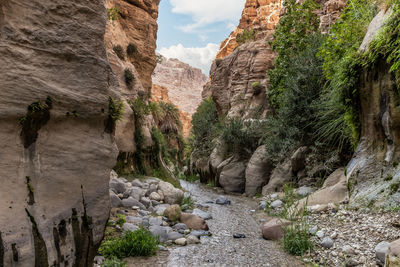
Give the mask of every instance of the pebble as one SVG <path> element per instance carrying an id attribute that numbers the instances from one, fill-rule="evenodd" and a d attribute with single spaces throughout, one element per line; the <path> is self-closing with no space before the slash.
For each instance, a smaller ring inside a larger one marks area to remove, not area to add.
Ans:
<path id="1" fill-rule="evenodd" d="M 313 226 L 313 227 L 309 229 L 309 233 L 312 235 L 315 235 L 318 230 L 318 227 L 317 226 Z"/>
<path id="2" fill-rule="evenodd" d="M 223 196 L 219 196 L 216 200 L 216 202 L 214 203 L 221 205 L 230 205 L 231 203 L 231 202 L 227 197 Z"/>
<path id="3" fill-rule="evenodd" d="M 276 200 L 271 203 L 271 207 L 275 209 L 280 208 L 283 206 L 283 202 L 282 201 L 278 199 L 279 200 Z"/>
<path id="4" fill-rule="evenodd" d="M 178 239 L 177 239 L 173 242 L 176 244 L 181 246 L 185 246 L 187 244 L 187 240 L 184 238 L 180 238 Z"/>
<path id="5" fill-rule="evenodd" d="M 321 246 L 325 248 L 330 249 L 332 247 L 333 247 L 334 242 L 333 241 L 330 237 L 324 237 L 322 241 L 321 242 Z"/>
<path id="6" fill-rule="evenodd" d="M 243 234 L 241 234 L 235 233 L 234 235 L 233 233 L 233 238 L 239 239 L 244 238 L 245 238 L 247 237 Z"/>
<path id="7" fill-rule="evenodd" d="M 200 243 L 199 237 L 198 239 L 196 236 L 190 235 L 186 238 L 186 242 L 189 246 L 189 244 L 196 244 Z"/>
<path id="8" fill-rule="evenodd" d="M 320 230 L 316 232 L 316 236 L 321 239 L 325 236 L 325 232 L 322 230 Z"/>

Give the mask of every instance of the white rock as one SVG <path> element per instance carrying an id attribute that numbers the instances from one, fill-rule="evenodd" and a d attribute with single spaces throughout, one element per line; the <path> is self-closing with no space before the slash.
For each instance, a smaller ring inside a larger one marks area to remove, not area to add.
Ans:
<path id="1" fill-rule="evenodd" d="M 280 208 L 283 206 L 283 202 L 282 201 L 278 199 L 279 200 L 276 200 L 271 203 L 271 207 L 275 209 Z"/>
<path id="2" fill-rule="evenodd" d="M 186 238 L 181 238 L 174 240 L 174 243 L 181 246 L 185 246 L 187 243 L 187 242 Z"/>

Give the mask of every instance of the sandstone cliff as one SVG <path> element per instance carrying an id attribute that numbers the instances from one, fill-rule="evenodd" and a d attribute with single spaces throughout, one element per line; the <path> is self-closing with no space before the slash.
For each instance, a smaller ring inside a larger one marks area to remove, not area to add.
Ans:
<path id="1" fill-rule="evenodd" d="M 117 83 L 109 65 L 104 44 L 104 35 L 106 20 L 106 12 L 102 1 L 12 0 L 0 2 L 0 137 L 2 148 L 0 164 L 0 266 L 91 266 L 93 257 L 102 238 L 105 225 L 109 215 L 109 200 L 108 187 L 109 173 L 115 162 L 117 152 L 111 128 L 106 128 L 109 117 L 109 99 Z"/>
<path id="2" fill-rule="evenodd" d="M 163 90 L 166 97 L 163 101 L 171 102 L 179 108 L 181 114 L 181 118 L 184 126 L 184 133 L 186 137 L 190 133 L 191 123 L 191 117 L 200 103 L 202 98 L 201 96 L 204 84 L 207 82 L 207 77 L 202 73 L 200 69 L 194 68 L 187 64 L 182 62 L 177 59 L 168 59 L 158 54 L 158 63 L 153 73 L 152 78 L 153 82 L 152 95 L 157 94 Z"/>
<path id="3" fill-rule="evenodd" d="M 132 154 L 136 151 L 136 145 L 134 136 L 135 132 L 135 122 L 134 113 L 128 102 L 139 97 L 146 102 L 152 85 L 151 75 L 156 65 L 155 51 L 156 47 L 158 8 L 159 0 L 133 0 L 129 1 L 117 0 L 106 0 L 106 7 L 115 17 L 108 20 L 106 29 L 105 40 L 108 55 L 112 69 L 118 78 L 119 84 L 118 92 L 121 96 L 124 104 L 124 113 L 122 119 L 117 123 L 116 136 L 116 141 L 120 152 Z M 150 117 L 146 117 L 146 123 L 142 123 L 142 131 L 144 134 L 146 147 L 150 147 L 153 143 L 151 139 L 150 130 L 155 121 Z M 132 75 L 129 81 L 126 78 L 130 71 Z"/>

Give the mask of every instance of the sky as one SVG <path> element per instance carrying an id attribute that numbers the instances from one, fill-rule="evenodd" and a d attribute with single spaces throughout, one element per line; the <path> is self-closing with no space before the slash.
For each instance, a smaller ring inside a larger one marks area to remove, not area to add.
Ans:
<path id="1" fill-rule="evenodd" d="M 159 25 L 157 44 L 157 52 L 168 58 L 177 58 L 183 62 L 187 63 L 194 67 L 200 68 L 204 74 L 208 75 L 211 64 L 219 48 L 220 42 L 227 38 L 231 31 L 238 25 L 244 5 L 246 0 L 161 0 L 159 11 L 158 25 Z"/>

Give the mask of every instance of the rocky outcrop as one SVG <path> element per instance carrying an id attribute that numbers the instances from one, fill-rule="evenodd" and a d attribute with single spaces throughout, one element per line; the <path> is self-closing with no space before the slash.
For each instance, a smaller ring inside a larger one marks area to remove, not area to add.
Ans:
<path id="1" fill-rule="evenodd" d="M 282 5 L 281 0 L 247 0 L 238 26 L 229 36 L 228 38 L 221 43 L 219 52 L 216 57 L 218 59 L 224 58 L 232 53 L 239 45 L 236 39 L 238 35 L 242 34 L 244 30 L 253 30 L 257 32 L 257 38 L 261 39 L 265 32 L 270 30 L 274 30 L 279 20 L 279 15 L 281 11 Z"/>
<path id="2" fill-rule="evenodd" d="M 399 168 L 398 164 L 400 157 L 400 151 L 398 145 L 399 141 L 397 126 L 400 122 L 400 114 L 398 108 L 398 89 L 395 78 L 389 70 L 391 66 L 382 59 L 371 69 L 362 73 L 360 80 L 361 85 L 359 91 L 360 106 L 359 111 L 361 130 L 361 139 L 353 157 L 347 167 L 347 177 L 349 186 L 351 190 L 350 204 L 355 206 L 362 205 L 375 205 L 385 207 L 398 205 L 400 193 L 398 189 L 400 184 L 400 177 L 398 173 Z M 361 49 L 366 49 L 369 43 L 374 37 L 385 22 L 383 11 L 371 23 Z M 391 13 L 388 9 L 387 13 Z"/>
<path id="3" fill-rule="evenodd" d="M 195 112 L 202 99 L 201 94 L 204 85 L 208 80 L 201 70 L 193 67 L 176 59 L 168 59 L 158 54 L 158 63 L 153 73 L 152 80 L 155 85 L 166 87 L 168 90 L 168 96 L 171 102 L 173 103 L 183 112 L 189 113 L 191 116 Z"/>
<path id="4" fill-rule="evenodd" d="M 207 81 L 207 77 L 203 74 L 201 70 L 193 67 L 176 59 L 167 59 L 161 55 L 157 55 L 158 63 L 153 73 L 152 78 L 153 82 L 152 95 L 158 95 L 160 91 L 162 94 L 162 98 L 158 101 L 170 102 L 177 106 L 180 112 L 181 120 L 183 124 L 183 132 L 185 137 L 189 136 L 191 128 L 191 117 L 194 113 L 202 100 L 202 90 L 204 85 Z"/>
<path id="5" fill-rule="evenodd" d="M 118 78 L 119 86 L 116 90 L 116 94 L 120 94 L 125 107 L 122 119 L 117 123 L 116 136 L 116 141 L 121 155 L 127 162 L 130 161 L 130 155 L 136 152 L 135 131 L 135 120 L 134 113 L 127 102 L 139 98 L 146 102 L 151 92 L 152 82 L 151 75 L 156 65 L 156 58 L 155 51 L 156 47 L 158 8 L 159 0 L 132 0 L 128 1 L 118 0 L 106 0 L 106 7 L 111 18 L 108 19 L 104 41 L 106 45 L 108 57 L 113 71 Z M 152 117 L 147 117 L 145 123 L 141 123 L 141 130 L 144 134 L 146 147 L 153 145 L 150 133 L 150 131 L 154 124 Z"/>
<path id="6" fill-rule="evenodd" d="M 0 110 L 0 141 L 2 148 L 0 163 L 1 184 L 0 191 L 0 266 L 92 266 L 94 256 L 100 243 L 109 214 L 110 203 L 108 185 L 110 171 L 115 163 L 117 152 L 113 136 L 113 123 L 109 119 L 109 99 L 117 84 L 108 62 L 103 39 L 106 21 L 106 11 L 102 1 L 13 0 L 0 2 Z"/>

